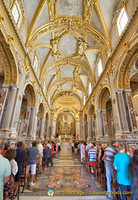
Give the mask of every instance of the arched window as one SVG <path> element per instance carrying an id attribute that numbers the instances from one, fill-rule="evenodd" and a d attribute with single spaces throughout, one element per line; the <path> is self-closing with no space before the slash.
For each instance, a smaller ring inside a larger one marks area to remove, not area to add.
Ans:
<path id="1" fill-rule="evenodd" d="M 38 60 L 36 55 L 34 58 L 34 61 L 33 66 L 35 71 L 37 71 L 38 65 Z"/>
<path id="2" fill-rule="evenodd" d="M 119 15 L 117 22 L 117 25 L 119 34 L 120 36 L 125 27 L 128 22 L 128 18 L 125 8 L 123 7 Z"/>
<path id="3" fill-rule="evenodd" d="M 86 96 L 84 96 L 83 100 L 84 106 L 86 102 Z"/>
<path id="4" fill-rule="evenodd" d="M 91 81 L 89 84 L 89 96 L 91 94 L 92 90 Z"/>
<path id="5" fill-rule="evenodd" d="M 17 1 L 18 0 L 15 0 L 12 7 L 12 13 L 14 20 L 18 27 L 18 29 L 20 25 L 22 20 L 22 15 L 20 7 Z"/>
<path id="6" fill-rule="evenodd" d="M 103 70 L 103 68 L 102 63 L 101 58 L 98 63 L 98 75 L 100 76 Z"/>

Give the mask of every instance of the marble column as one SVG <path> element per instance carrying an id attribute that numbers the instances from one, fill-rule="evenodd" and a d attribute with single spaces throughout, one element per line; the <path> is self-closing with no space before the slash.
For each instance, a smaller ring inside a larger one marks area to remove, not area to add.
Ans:
<path id="1" fill-rule="evenodd" d="M 83 117 L 82 116 L 80 117 L 79 118 L 80 129 L 79 140 L 84 140 L 85 136 L 84 133 L 83 129 L 84 131 L 83 121 Z"/>
<path id="2" fill-rule="evenodd" d="M 53 120 L 52 131 L 52 138 L 53 140 L 56 136 L 56 120 Z"/>
<path id="3" fill-rule="evenodd" d="M 42 116 L 41 121 L 41 125 L 40 132 L 40 136 L 41 140 L 44 140 L 44 136 L 45 128 L 44 118 Z"/>
<path id="4" fill-rule="evenodd" d="M 126 105 L 125 105 L 126 103 L 124 97 L 124 90 L 122 89 L 118 89 L 116 92 L 117 96 L 117 100 L 119 111 L 120 123 L 122 132 L 127 133 L 129 132 L 128 117 L 126 110 Z"/>
<path id="5" fill-rule="evenodd" d="M 15 102 L 15 106 L 12 119 L 11 124 L 12 129 L 17 130 L 18 123 L 21 109 L 22 101 L 24 86 L 26 75 L 24 71 L 22 69 L 21 71 L 21 76 L 20 76 L 21 78 L 19 88 L 17 95 L 16 101 Z"/>
<path id="6" fill-rule="evenodd" d="M 41 118 L 37 116 L 37 120 L 36 131 L 36 137 L 39 138 L 40 136 L 40 132 L 41 122 Z"/>
<path id="7" fill-rule="evenodd" d="M 28 133 L 29 126 L 31 113 L 31 107 L 27 107 L 26 113 L 25 116 L 23 128 L 22 133 L 22 137 L 24 137 L 22 138 L 27 137 Z"/>
<path id="8" fill-rule="evenodd" d="M 89 118 L 88 123 L 88 140 L 95 138 L 95 122 L 94 118 Z"/>
<path id="9" fill-rule="evenodd" d="M 135 113 L 132 99 L 131 91 L 132 90 L 128 89 L 126 90 L 125 91 L 125 95 L 127 110 L 128 120 L 130 131 L 132 131 L 133 129 L 134 132 L 137 131 L 137 125 Z"/>
<path id="10" fill-rule="evenodd" d="M 5 105 L 3 114 L 3 118 L 1 126 L 2 129 L 9 129 L 11 126 L 11 122 L 13 115 L 15 106 L 15 102 L 17 97 L 18 90 L 17 85 L 9 85 L 9 89 L 8 94 Z"/>
<path id="11" fill-rule="evenodd" d="M 31 107 L 31 111 L 29 123 L 29 128 L 28 135 L 31 139 L 33 137 L 34 139 L 35 135 L 35 130 L 36 116 L 36 108 L 35 107 Z"/>
<path id="12" fill-rule="evenodd" d="M 107 138 L 109 137 L 108 128 L 107 120 L 106 111 L 105 109 L 102 109 L 102 117 L 103 123 L 104 133 L 104 137 L 108 137 Z"/>
<path id="13" fill-rule="evenodd" d="M 53 127 L 53 115 L 54 114 L 50 115 L 48 126 L 48 138 L 51 139 L 52 133 L 53 129 L 52 131 Z"/>
<path id="14" fill-rule="evenodd" d="M 75 128 L 76 126 L 76 140 L 80 139 L 79 138 L 80 128 L 79 120 L 77 118 L 75 122 L 76 124 Z"/>
<path id="15" fill-rule="evenodd" d="M 117 74 L 110 76 L 110 85 L 111 89 L 112 103 L 113 114 L 114 122 L 115 130 L 115 134 L 116 138 L 120 135 L 121 131 L 121 125 L 119 113 L 119 108 L 117 102 L 117 93 L 115 87 L 115 83 L 116 77 L 115 75 Z"/>
<path id="16" fill-rule="evenodd" d="M 103 124 L 102 113 L 102 109 L 98 109 L 97 112 L 97 123 L 98 135 L 98 139 L 100 137 L 104 137 L 104 131 Z"/>
<path id="17" fill-rule="evenodd" d="M 0 129 L 1 127 L 3 115 L 4 110 L 7 97 L 9 88 L 9 85 L 1 85 L 0 88 Z"/>

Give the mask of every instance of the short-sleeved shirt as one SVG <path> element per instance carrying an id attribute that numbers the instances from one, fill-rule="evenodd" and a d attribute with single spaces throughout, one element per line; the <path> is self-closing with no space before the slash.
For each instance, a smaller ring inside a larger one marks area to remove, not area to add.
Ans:
<path id="1" fill-rule="evenodd" d="M 4 178 L 10 176 L 11 174 L 11 168 L 9 160 L 5 158 L 1 155 L 0 156 L 0 200 L 3 200 L 3 190 Z"/>
<path id="2" fill-rule="evenodd" d="M 106 161 L 110 161 L 113 162 L 114 158 L 114 157 L 118 152 L 116 148 L 112 145 L 108 147 L 107 147 L 104 154 L 105 154 L 106 158 Z"/>
<path id="3" fill-rule="evenodd" d="M 90 162 L 95 161 L 96 161 L 97 155 L 97 150 L 93 148 L 89 150 L 88 153 L 90 157 L 89 160 Z"/>
<path id="4" fill-rule="evenodd" d="M 114 159 L 113 166 L 117 168 L 117 182 L 118 184 L 127 185 L 127 186 L 131 185 L 130 169 L 130 164 L 131 160 L 130 156 L 125 153 L 119 153 L 115 155 Z"/>
<path id="5" fill-rule="evenodd" d="M 32 147 L 30 148 L 29 148 L 27 152 L 28 156 L 27 165 L 29 165 L 36 164 L 37 154 L 39 153 L 37 148 L 36 147 Z"/>

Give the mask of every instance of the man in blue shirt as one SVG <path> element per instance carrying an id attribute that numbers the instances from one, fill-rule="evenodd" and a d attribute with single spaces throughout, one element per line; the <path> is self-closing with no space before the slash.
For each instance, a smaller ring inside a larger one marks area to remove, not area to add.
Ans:
<path id="1" fill-rule="evenodd" d="M 27 166 L 26 173 L 28 177 L 30 168 L 31 168 L 31 187 L 34 186 L 33 179 L 34 181 L 34 176 L 36 173 L 36 165 L 37 159 L 39 156 L 39 152 L 36 146 L 37 146 L 37 142 L 35 140 L 32 144 L 32 147 L 29 148 L 27 152 L 28 156 L 27 162 Z"/>
<path id="2" fill-rule="evenodd" d="M 8 159 L 4 158 L 1 154 L 1 152 L 3 148 L 4 144 L 2 140 L 0 138 L 0 200 L 3 200 L 3 187 L 4 183 L 8 182 L 9 177 L 11 174 L 11 167 L 9 162 Z"/>
<path id="3" fill-rule="evenodd" d="M 120 199 L 123 200 L 127 200 L 127 196 L 130 194 L 131 190 L 131 186 L 130 169 L 130 164 L 131 160 L 130 156 L 125 153 L 125 145 L 121 144 L 119 146 L 119 151 L 121 152 L 115 155 L 113 165 L 117 171 L 117 180 L 118 186 L 120 193 Z"/>

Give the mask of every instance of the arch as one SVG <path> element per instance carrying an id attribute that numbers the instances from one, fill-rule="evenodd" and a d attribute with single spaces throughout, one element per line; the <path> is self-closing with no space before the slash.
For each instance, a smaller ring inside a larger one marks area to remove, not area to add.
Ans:
<path id="1" fill-rule="evenodd" d="M 49 115 L 47 111 L 45 118 L 45 121 L 48 122 L 49 120 Z"/>
<path id="2" fill-rule="evenodd" d="M 123 60 L 120 65 L 118 74 L 117 79 L 117 87 L 120 88 L 129 89 L 130 87 L 130 83 L 131 73 L 134 63 L 137 61 L 138 57 L 138 51 L 137 44 L 135 44 L 127 54 Z"/>
<path id="3" fill-rule="evenodd" d="M 84 33 L 87 35 L 88 35 L 94 39 L 96 41 L 105 49 L 109 49 L 109 44 L 108 42 L 100 32 L 93 27 L 87 24 L 87 27 L 86 24 L 81 18 L 74 16 L 76 17 L 69 17 L 63 18 L 65 17 L 59 17 L 53 22 L 48 23 L 44 24 L 36 29 L 31 35 L 29 39 L 28 40 L 28 44 L 33 43 L 37 41 L 45 35 L 49 33 L 54 32 L 60 29 L 61 31 L 61 27 L 64 27 L 64 30 L 67 30 L 70 23 L 74 28 L 74 32 L 78 32 L 79 29 L 79 32 Z"/>
<path id="4" fill-rule="evenodd" d="M 93 104 L 92 104 L 89 109 L 89 118 L 95 118 L 95 108 Z"/>
<path id="5" fill-rule="evenodd" d="M 17 84 L 17 69 L 15 60 L 12 53 L 10 49 L 10 47 L 6 42 L 4 37 L 1 31 L 0 32 L 0 59 L 1 57 L 0 62 L 0 76 L 2 83 L 7 84 Z"/>
<path id="6" fill-rule="evenodd" d="M 106 105 L 107 101 L 109 101 L 110 98 L 111 100 L 110 92 L 108 88 L 106 87 L 102 89 L 100 95 L 99 94 L 98 104 L 98 108 L 101 109 L 106 109 Z"/>
<path id="7" fill-rule="evenodd" d="M 42 103 L 39 105 L 39 107 L 37 116 L 40 117 L 44 117 L 44 107 Z"/>
<path id="8" fill-rule="evenodd" d="M 35 107 L 36 102 L 36 98 L 34 89 L 32 85 L 30 84 L 26 85 L 26 86 L 24 90 L 24 94 L 26 97 L 28 101 L 28 105 L 26 106 L 31 107 Z"/>
<path id="9" fill-rule="evenodd" d="M 85 112 L 84 119 L 84 123 L 87 123 L 87 114 Z"/>
<path id="10" fill-rule="evenodd" d="M 57 117 L 59 113 L 65 110 L 67 110 L 71 112 L 74 116 L 74 118 L 77 114 L 77 112 L 75 111 L 76 110 L 71 107 L 65 106 L 60 108 L 59 108 L 56 113 Z"/>

